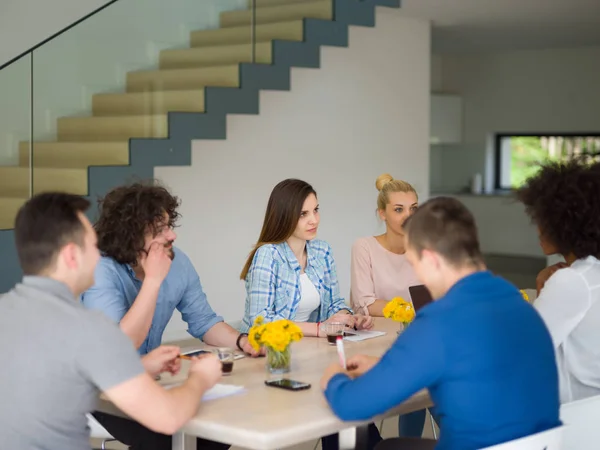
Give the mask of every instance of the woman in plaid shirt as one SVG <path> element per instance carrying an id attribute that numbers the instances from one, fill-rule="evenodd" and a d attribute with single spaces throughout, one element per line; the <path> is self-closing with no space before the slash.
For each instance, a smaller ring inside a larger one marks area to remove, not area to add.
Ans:
<path id="1" fill-rule="evenodd" d="M 372 318 L 353 313 L 340 294 L 335 262 L 330 245 L 323 241 L 315 239 L 319 223 L 319 207 L 315 190 L 306 182 L 295 179 L 287 179 L 275 186 L 269 199 L 261 233 L 257 243 L 248 258 L 240 277 L 246 284 L 246 300 L 242 331 L 247 331 L 259 315 L 267 321 L 287 319 L 297 322 L 305 336 L 325 337 L 319 330 L 319 323 L 327 321 L 342 321 L 359 329 L 372 328 Z"/>

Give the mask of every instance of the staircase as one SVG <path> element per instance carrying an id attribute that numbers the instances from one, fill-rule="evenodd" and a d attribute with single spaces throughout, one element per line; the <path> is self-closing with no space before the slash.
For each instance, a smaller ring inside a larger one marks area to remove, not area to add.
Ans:
<path id="1" fill-rule="evenodd" d="M 400 7 L 400 0 L 255 0 L 256 10 L 227 11 L 220 14 L 220 28 L 191 32 L 189 48 L 160 51 L 158 70 L 135 71 L 127 73 L 125 92 L 93 95 L 91 115 L 86 117 L 60 117 L 57 122 L 57 140 L 52 142 L 35 142 L 33 146 L 33 192 L 60 190 L 90 197 L 92 201 L 113 187 L 132 180 L 152 178 L 155 166 L 191 165 L 191 141 L 195 139 L 226 139 L 226 114 L 259 114 L 259 90 L 290 90 L 290 67 L 319 68 L 321 46 L 348 46 L 348 25 L 375 26 L 375 6 Z M 3 256 L 0 260 L 0 292 L 7 290 L 20 278 L 12 231 L 16 212 L 29 196 L 29 142 L 21 142 L 19 146 L 19 167 L 0 167 L 0 231 L 0 246 Z M 253 29 L 254 43 L 248 42 Z"/>

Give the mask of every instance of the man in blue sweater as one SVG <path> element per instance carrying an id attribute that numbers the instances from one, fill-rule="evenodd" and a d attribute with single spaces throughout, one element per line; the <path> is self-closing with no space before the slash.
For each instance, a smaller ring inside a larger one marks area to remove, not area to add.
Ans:
<path id="1" fill-rule="evenodd" d="M 487 271 L 480 251 L 475 222 L 470 212 L 456 199 L 440 197 L 427 202 L 405 223 L 407 256 L 420 279 L 436 300 L 419 311 L 414 322 L 402 334 L 382 358 L 359 355 L 348 360 L 348 372 L 335 364 L 326 370 L 322 382 L 326 398 L 335 414 L 343 420 L 367 420 L 401 403 L 423 388 L 427 388 L 434 403 L 441 431 L 440 441 L 415 440 L 406 445 L 407 439 L 388 440 L 379 445 L 390 448 L 404 444 L 403 449 L 473 450 L 483 448 L 547 430 L 560 425 L 557 369 L 551 338 L 542 320 L 514 286 Z"/>

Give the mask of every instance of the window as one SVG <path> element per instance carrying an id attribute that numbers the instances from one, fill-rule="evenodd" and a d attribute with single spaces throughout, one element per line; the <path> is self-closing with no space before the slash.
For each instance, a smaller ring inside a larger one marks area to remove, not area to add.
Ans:
<path id="1" fill-rule="evenodd" d="M 541 163 L 548 160 L 565 161 L 575 157 L 586 157 L 593 161 L 600 161 L 600 134 L 596 133 L 574 134 L 515 134 L 504 133 L 496 135 L 495 141 L 496 173 L 496 189 L 514 189 L 523 185 L 526 179 L 536 174 L 539 169 Z"/>

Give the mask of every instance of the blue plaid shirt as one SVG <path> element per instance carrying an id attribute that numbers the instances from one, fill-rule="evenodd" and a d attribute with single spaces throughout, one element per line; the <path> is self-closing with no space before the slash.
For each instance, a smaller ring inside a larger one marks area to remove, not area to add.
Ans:
<path id="1" fill-rule="evenodd" d="M 301 286 L 300 282 L 301 268 L 297 259 L 288 244 L 285 242 L 280 244 L 266 244 L 258 249 L 254 257 L 246 279 L 246 293 L 245 312 L 242 325 L 242 331 L 247 331 L 252 325 L 257 316 L 262 316 L 267 322 L 282 319 L 294 320 L 298 305 L 301 299 Z M 353 311 L 346 305 L 340 293 L 335 264 L 330 246 L 326 242 L 318 240 L 307 241 L 307 263 L 305 272 L 320 294 L 321 304 L 311 315 L 308 321 L 313 322 L 323 321 L 341 310 Z"/>
<path id="2" fill-rule="evenodd" d="M 201 339 L 210 328 L 223 320 L 212 309 L 202 288 L 197 272 L 186 254 L 174 246 L 175 257 L 172 262 L 170 269 L 160 288 L 152 322 L 148 335 L 138 350 L 140 354 L 146 354 L 160 345 L 163 333 L 176 308 L 180 311 L 183 319 L 188 325 L 188 332 L 194 337 Z M 129 310 L 140 291 L 142 284 L 129 264 L 121 264 L 109 257 L 102 257 L 95 271 L 95 284 L 80 297 L 85 308 L 100 310 L 118 324 Z"/>

